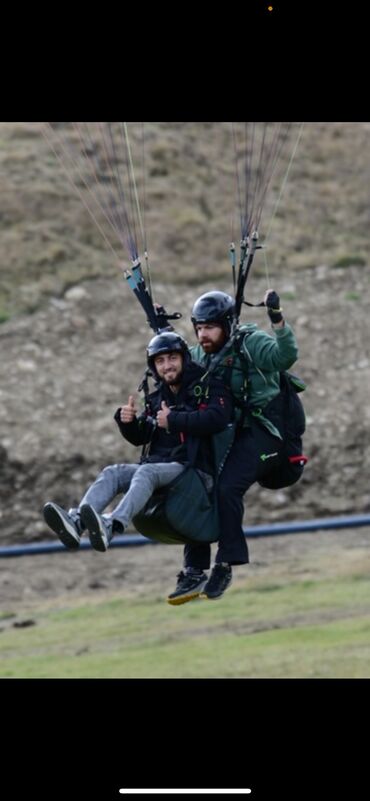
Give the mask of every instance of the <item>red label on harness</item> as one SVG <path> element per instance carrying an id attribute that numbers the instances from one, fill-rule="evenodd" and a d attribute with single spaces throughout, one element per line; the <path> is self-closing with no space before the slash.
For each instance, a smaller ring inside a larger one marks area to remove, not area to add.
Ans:
<path id="1" fill-rule="evenodd" d="M 292 456 L 288 457 L 289 462 L 293 464 L 296 463 L 302 464 L 306 464 L 308 460 L 308 457 L 304 455 L 295 455 L 297 456 Z"/>

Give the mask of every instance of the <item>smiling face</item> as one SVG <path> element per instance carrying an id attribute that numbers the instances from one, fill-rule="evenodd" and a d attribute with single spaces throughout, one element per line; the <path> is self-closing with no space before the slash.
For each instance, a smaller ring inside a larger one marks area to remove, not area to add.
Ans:
<path id="1" fill-rule="evenodd" d="M 226 340 L 226 336 L 223 328 L 219 324 L 210 322 L 208 323 L 197 323 L 195 326 L 197 337 L 199 342 L 206 354 L 210 354 L 218 352 L 223 346 Z"/>
<path id="2" fill-rule="evenodd" d="M 180 383 L 183 369 L 183 357 L 181 353 L 177 351 L 173 351 L 166 353 L 160 353 L 154 357 L 154 366 L 159 378 L 169 385 L 175 385 Z"/>

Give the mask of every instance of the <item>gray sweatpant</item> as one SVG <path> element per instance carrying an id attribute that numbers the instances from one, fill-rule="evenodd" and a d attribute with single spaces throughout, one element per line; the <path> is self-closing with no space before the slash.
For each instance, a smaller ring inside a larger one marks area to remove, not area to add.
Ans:
<path id="1" fill-rule="evenodd" d="M 148 463 L 140 465 L 134 464 L 116 464 L 105 467 L 87 491 L 79 504 L 78 511 L 83 504 L 90 504 L 100 515 L 117 495 L 123 492 L 125 495 L 110 514 L 105 514 L 104 518 L 118 521 L 126 528 L 132 519 L 144 506 L 155 490 L 168 484 L 174 479 L 185 469 L 184 465 L 176 462 L 168 463 Z"/>

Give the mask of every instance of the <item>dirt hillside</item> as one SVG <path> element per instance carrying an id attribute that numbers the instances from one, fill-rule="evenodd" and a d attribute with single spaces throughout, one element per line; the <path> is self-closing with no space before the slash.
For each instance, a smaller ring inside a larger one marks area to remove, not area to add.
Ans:
<path id="1" fill-rule="evenodd" d="M 4 183 L 0 202 L 1 258 L 0 465 L 1 545 L 51 538 L 40 513 L 46 499 L 72 506 L 105 464 L 137 458 L 137 452 L 120 438 L 112 417 L 116 409 L 139 384 L 144 363 L 143 355 L 150 333 L 141 310 L 81 205 L 70 189 L 35 123 L 0 123 L 0 153 Z M 281 294 L 286 318 L 293 325 L 301 352 L 294 370 L 308 382 L 304 403 L 307 414 L 305 449 L 310 460 L 299 485 L 274 493 L 255 486 L 248 495 L 245 523 L 252 525 L 262 522 L 370 512 L 368 428 L 370 420 L 370 361 L 368 345 L 370 338 L 370 265 L 367 252 L 370 162 L 369 123 L 309 123 L 301 143 L 272 240 L 268 281 Z M 225 149 L 230 143 L 225 123 L 150 123 L 148 153 L 148 229 L 154 241 L 153 276 L 156 300 L 184 314 L 176 329 L 194 342 L 189 316 L 195 297 L 211 288 L 231 290 L 228 260 L 229 222 L 227 215 L 235 188 L 231 180 L 232 160 Z M 262 299 L 267 283 L 262 261 L 257 261 L 248 289 L 254 301 Z M 243 320 L 254 320 L 270 330 L 264 310 L 243 311 Z"/>

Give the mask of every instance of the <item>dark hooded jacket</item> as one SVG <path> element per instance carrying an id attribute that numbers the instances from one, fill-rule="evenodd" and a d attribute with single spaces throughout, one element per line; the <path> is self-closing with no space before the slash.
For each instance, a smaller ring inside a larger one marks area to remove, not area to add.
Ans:
<path id="1" fill-rule="evenodd" d="M 124 438 L 134 445 L 145 445 L 140 462 L 172 462 L 189 463 L 207 472 L 213 472 L 213 452 L 210 436 L 225 429 L 232 417 L 232 404 L 230 391 L 219 379 L 207 376 L 203 382 L 204 369 L 192 361 L 185 366 L 179 390 L 176 394 L 172 393 L 169 386 L 161 381 L 156 390 L 148 395 L 145 411 L 130 423 L 122 423 L 120 419 L 120 407 L 115 414 L 115 419 Z M 164 400 L 171 411 L 168 417 L 168 430 L 158 427 L 156 423 L 156 416 Z"/>

